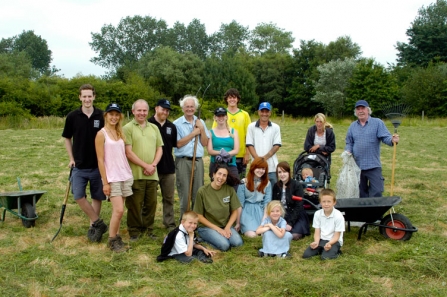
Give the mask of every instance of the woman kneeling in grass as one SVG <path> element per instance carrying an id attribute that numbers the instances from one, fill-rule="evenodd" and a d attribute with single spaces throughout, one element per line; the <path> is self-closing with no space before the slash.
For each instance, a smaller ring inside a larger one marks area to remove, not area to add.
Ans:
<path id="1" fill-rule="evenodd" d="M 226 251 L 233 247 L 241 246 L 244 243 L 241 237 L 233 226 L 236 221 L 241 205 L 233 187 L 239 182 L 238 178 L 231 175 L 227 165 L 223 164 L 218 164 L 213 171 L 213 178 L 211 183 L 202 187 L 198 190 L 194 206 L 194 211 L 198 214 L 200 225 L 198 229 L 199 236 L 205 241 L 221 251 Z"/>
<path id="2" fill-rule="evenodd" d="M 132 195 L 133 176 L 125 154 L 124 135 L 122 131 L 122 121 L 124 117 L 119 106 L 115 103 L 111 103 L 107 107 L 104 114 L 105 124 L 96 137 L 95 142 L 98 164 L 103 184 L 103 192 L 110 200 L 112 204 L 112 215 L 109 228 L 109 234 L 108 247 L 115 252 L 123 252 L 128 250 L 128 246 L 122 240 L 119 234 L 119 227 L 124 211 L 124 205 L 125 197 Z"/>

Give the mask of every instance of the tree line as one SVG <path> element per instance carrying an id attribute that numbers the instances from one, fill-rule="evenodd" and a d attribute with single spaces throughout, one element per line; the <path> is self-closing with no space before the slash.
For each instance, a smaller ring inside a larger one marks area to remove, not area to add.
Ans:
<path id="1" fill-rule="evenodd" d="M 276 110 L 294 116 L 309 116 L 321 111 L 331 116 L 342 117 L 351 115 L 355 100 L 366 99 L 374 110 L 396 102 L 410 105 L 412 114 L 424 111 L 427 116 L 447 116 L 446 84 L 447 79 L 447 1 L 439 0 L 426 7 L 422 6 L 407 32 L 408 43 L 396 42 L 398 59 L 396 64 L 381 65 L 372 58 L 362 57 L 361 47 L 348 36 L 342 36 L 327 44 L 313 40 L 301 40 L 298 48 L 293 48 L 294 39 L 291 33 L 271 23 L 261 23 L 251 30 L 235 21 L 221 25 L 218 31 L 210 35 L 206 34 L 206 27 L 196 18 L 186 25 L 177 21 L 170 29 L 164 20 L 146 16 L 129 16 L 121 19 L 117 26 L 106 24 L 97 32 L 92 32 L 90 45 L 97 55 L 90 60 L 108 70 L 104 77 L 80 76 L 68 79 L 58 75 L 58 69 L 51 65 L 52 53 L 44 39 L 31 31 L 23 31 L 21 34 L 0 40 L 0 116 L 12 115 L 33 116 L 63 116 L 80 104 L 77 100 L 77 88 L 84 83 L 92 83 L 97 89 L 97 102 L 100 106 L 112 102 L 118 102 L 127 110 L 137 98 L 146 98 L 152 105 L 161 97 L 170 99 L 176 104 L 184 94 L 197 94 L 201 97 L 206 85 L 211 85 L 205 95 L 206 108 L 211 109 L 222 103 L 222 96 L 228 88 L 236 88 L 240 91 L 244 108 L 252 112 L 260 102 L 269 101 Z"/>

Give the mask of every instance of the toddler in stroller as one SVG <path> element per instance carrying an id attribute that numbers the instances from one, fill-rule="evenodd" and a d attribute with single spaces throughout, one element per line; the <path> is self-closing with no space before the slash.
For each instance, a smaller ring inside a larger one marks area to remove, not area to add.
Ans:
<path id="1" fill-rule="evenodd" d="M 309 200 L 316 205 L 320 204 L 318 198 L 319 192 L 322 188 L 326 188 L 329 180 L 330 180 L 329 169 L 329 165 L 326 157 L 320 154 L 312 153 L 308 153 L 304 151 L 299 156 L 294 163 L 294 179 L 300 182 L 303 187 L 304 193 L 304 198 Z M 312 208 L 308 203 L 304 202 L 304 208 L 307 209 Z M 310 179 L 309 176 L 313 176 Z"/>

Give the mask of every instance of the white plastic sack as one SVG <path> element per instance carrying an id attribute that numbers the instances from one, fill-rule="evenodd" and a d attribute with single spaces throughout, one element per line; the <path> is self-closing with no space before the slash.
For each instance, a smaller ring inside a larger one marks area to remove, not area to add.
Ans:
<path id="1" fill-rule="evenodd" d="M 340 155 L 343 160 L 343 165 L 339 172 L 339 176 L 337 182 L 337 198 L 359 198 L 359 190 L 360 174 L 361 170 L 357 165 L 352 154 L 349 153 L 345 151 Z"/>

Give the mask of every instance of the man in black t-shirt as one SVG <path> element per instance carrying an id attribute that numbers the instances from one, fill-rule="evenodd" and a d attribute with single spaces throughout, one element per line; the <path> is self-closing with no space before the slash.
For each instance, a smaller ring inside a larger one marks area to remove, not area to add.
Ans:
<path id="1" fill-rule="evenodd" d="M 165 99 L 160 99 L 155 108 L 156 114 L 147 120 L 156 125 L 160 131 L 164 143 L 163 150 L 163 154 L 161 159 L 157 166 L 159 181 L 163 200 L 163 224 L 168 229 L 174 229 L 176 226 L 174 216 L 174 196 L 175 174 L 175 165 L 172 152 L 173 147 L 177 147 L 177 130 L 175 125 L 167 119 L 172 106 L 169 101 Z"/>
<path id="2" fill-rule="evenodd" d="M 64 128 L 62 135 L 65 139 L 65 146 L 70 160 L 68 166 L 73 169 L 70 178 L 74 199 L 90 220 L 90 227 L 87 235 L 90 241 L 95 242 L 100 242 L 104 233 L 108 230 L 107 226 L 99 216 L 102 202 L 106 198 L 103 192 L 103 187 L 98 167 L 95 146 L 95 140 L 96 134 L 104 125 L 103 111 L 92 106 L 95 99 L 95 89 L 90 84 L 85 84 L 80 87 L 79 92 L 79 98 L 82 104 L 80 108 L 70 112 L 67 116 Z M 92 205 L 86 200 L 86 191 L 87 183 L 90 183 L 90 192 L 92 199 Z"/>

